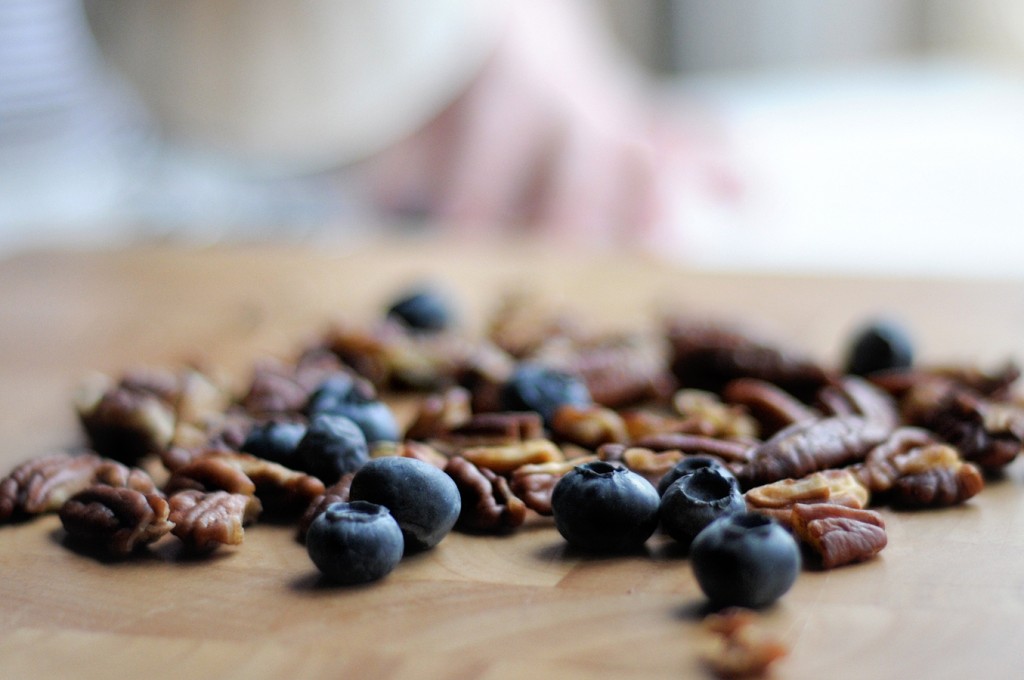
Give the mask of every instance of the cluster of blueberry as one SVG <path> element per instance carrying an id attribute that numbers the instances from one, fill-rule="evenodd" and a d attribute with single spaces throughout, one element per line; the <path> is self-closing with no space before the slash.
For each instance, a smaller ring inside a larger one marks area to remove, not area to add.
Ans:
<path id="1" fill-rule="evenodd" d="M 711 457 L 695 457 L 682 460 L 659 484 L 657 491 L 647 480 L 634 472 L 603 462 L 584 463 L 562 478 L 553 490 L 552 505 L 556 527 L 569 544 L 588 551 L 614 552 L 639 548 L 659 528 L 689 550 L 691 564 L 700 587 L 714 604 L 753 607 L 767 606 L 783 595 L 794 584 L 801 565 L 800 551 L 793 537 L 769 517 L 748 512 L 736 478 L 721 463 Z"/>
<path id="2" fill-rule="evenodd" d="M 435 466 L 407 457 L 369 458 L 369 444 L 401 438 L 388 405 L 361 390 L 361 383 L 343 375 L 326 380 L 313 394 L 307 406 L 308 425 L 272 421 L 251 431 L 242 450 L 312 473 L 329 484 L 353 472 L 349 502 L 333 504 L 313 521 L 305 537 L 309 556 L 324 575 L 340 583 L 351 584 L 380 579 L 394 569 L 404 554 L 434 547 L 455 525 L 461 510 L 460 492 L 451 478 Z M 793 536 L 770 518 L 748 511 L 736 477 L 717 458 L 698 456 L 684 459 L 654 487 L 647 479 L 621 466 L 602 461 L 578 465 L 555 485 L 551 501 L 556 528 L 571 546 L 590 552 L 619 552 L 640 548 L 659 528 L 689 551 L 696 580 L 713 604 L 763 607 L 781 597 L 794 584 L 801 565 L 800 551 Z M 524 361 L 502 388 L 501 402 L 508 411 L 537 411 L 547 425 L 562 405 L 587 406 L 592 400 L 585 384 L 578 378 Z M 850 357 L 851 372 L 863 373 L 909 362 L 909 343 L 896 326 L 876 325 L 861 334 Z M 393 304 L 387 314 L 410 328 L 430 332 L 447 329 L 453 317 L 446 302 L 435 294 L 420 291 Z"/>

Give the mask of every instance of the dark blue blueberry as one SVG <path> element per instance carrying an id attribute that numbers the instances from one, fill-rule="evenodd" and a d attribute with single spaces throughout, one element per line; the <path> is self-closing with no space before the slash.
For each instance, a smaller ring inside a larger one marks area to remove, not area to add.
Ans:
<path id="1" fill-rule="evenodd" d="M 556 410 L 566 404 L 578 407 L 585 407 L 592 404 L 592 399 L 586 384 L 576 376 L 531 362 L 523 362 L 518 365 L 511 376 L 502 387 L 500 397 L 502 411 L 536 411 L 541 415 L 546 424 L 550 425 Z"/>
<path id="2" fill-rule="evenodd" d="M 411 330 L 422 332 L 437 332 L 447 329 L 453 324 L 454 316 L 450 302 L 443 294 L 436 290 L 428 289 L 422 289 L 408 294 L 395 301 L 387 310 L 387 316 L 397 320 Z"/>
<path id="3" fill-rule="evenodd" d="M 353 477 L 350 492 L 350 500 L 362 500 L 387 507 L 398 523 L 404 535 L 406 550 L 410 552 L 432 548 L 450 532 L 458 519 L 461 511 L 461 499 L 458 487 L 450 477 L 437 467 L 413 458 L 390 456 L 370 460 Z"/>
<path id="4" fill-rule="evenodd" d="M 364 583 L 380 579 L 392 571 L 403 556 L 403 536 L 398 524 L 386 508 L 372 503 L 357 501 L 349 503 L 333 503 L 312 522 L 306 535 L 306 545 L 309 556 L 320 571 L 329 579 L 340 584 L 350 585 Z"/>
<path id="5" fill-rule="evenodd" d="M 241 451 L 290 467 L 296 467 L 295 452 L 299 442 L 305 434 L 307 429 L 305 423 L 274 421 L 267 422 L 257 425 L 250 431 L 241 447 Z"/>
<path id="6" fill-rule="evenodd" d="M 710 524 L 694 539 L 690 551 L 690 560 L 698 584 L 714 606 L 734 606 L 761 608 L 774 602 L 789 590 L 797 578 L 801 565 L 800 551 L 794 538 L 778 523 L 765 515 L 745 512 L 721 517 Z"/>
<path id="7" fill-rule="evenodd" d="M 592 462 L 577 466 L 556 483 L 552 496 L 552 508 L 556 528 L 569 544 L 584 550 L 598 552 L 619 552 L 640 548 L 653 533 L 658 523 L 659 497 L 654 487 L 643 477 L 626 469 L 604 462 Z"/>
<path id="8" fill-rule="evenodd" d="M 682 459 L 667 473 L 660 479 L 657 487 L 659 494 L 663 496 L 665 492 L 671 484 L 681 477 L 701 469 L 710 467 L 716 469 L 728 478 L 735 480 L 733 473 L 725 467 L 721 460 L 712 456 L 700 455 L 692 455 Z"/>
<path id="9" fill-rule="evenodd" d="M 319 478 L 327 485 L 334 484 L 344 473 L 355 472 L 365 464 L 369 458 L 367 441 L 361 429 L 351 420 L 343 416 L 327 414 L 319 414 L 312 419 L 306 433 L 300 441 L 296 449 L 295 458 L 300 464 L 301 469 Z"/>
<path id="10" fill-rule="evenodd" d="M 880 371 L 910 367 L 913 362 L 913 344 L 909 334 L 900 324 L 891 320 L 879 320 L 864 327 L 856 333 L 852 339 L 846 366 L 846 373 L 864 376 Z"/>
<path id="11" fill-rule="evenodd" d="M 681 477 L 670 485 L 661 499 L 659 514 L 662 530 L 682 545 L 688 548 L 697 534 L 713 521 L 721 516 L 746 511 L 746 504 L 737 482 L 731 474 L 727 476 L 714 467 L 703 467 Z"/>
<path id="12" fill-rule="evenodd" d="M 353 421 L 360 427 L 369 443 L 380 441 L 398 441 L 400 437 L 398 425 L 393 413 L 388 405 L 377 398 L 372 387 L 366 382 L 344 374 L 339 374 L 324 381 L 311 395 L 306 406 L 306 413 L 312 418 L 320 414 L 328 414 L 345 416 Z"/>

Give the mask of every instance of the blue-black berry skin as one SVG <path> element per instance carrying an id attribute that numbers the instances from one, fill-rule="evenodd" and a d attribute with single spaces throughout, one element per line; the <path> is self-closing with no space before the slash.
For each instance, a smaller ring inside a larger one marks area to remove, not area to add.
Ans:
<path id="1" fill-rule="evenodd" d="M 375 581 L 389 574 L 401 560 L 403 553 L 403 536 L 398 524 L 385 507 L 366 502 L 358 501 L 347 503 L 334 503 L 312 522 L 306 535 L 306 547 L 312 561 L 325 577 L 338 584 L 351 585 Z"/>
<path id="2" fill-rule="evenodd" d="M 746 503 L 737 483 L 731 475 L 725 476 L 715 468 L 705 467 L 683 476 L 670 485 L 661 499 L 659 514 L 662 530 L 683 546 L 688 548 L 696 536 L 714 520 L 725 515 L 746 511 Z"/>
<path id="3" fill-rule="evenodd" d="M 298 444 L 305 435 L 307 427 L 304 423 L 276 421 L 270 421 L 255 426 L 248 434 L 241 448 L 245 452 L 290 467 L 296 467 L 295 454 Z"/>
<path id="4" fill-rule="evenodd" d="M 350 490 L 350 500 L 363 500 L 387 507 L 403 531 L 407 553 L 433 548 L 452 530 L 461 513 L 461 499 L 458 487 L 451 477 L 435 466 L 412 458 L 390 456 L 370 460 L 353 477 Z"/>
<path id="5" fill-rule="evenodd" d="M 738 484 L 733 473 L 725 467 L 721 460 L 712 456 L 694 455 L 682 459 L 667 473 L 659 481 L 657 487 L 659 494 L 663 497 L 669 486 L 681 477 L 703 468 L 713 468 L 717 470 L 724 476 L 731 479 Z"/>
<path id="6" fill-rule="evenodd" d="M 603 462 L 590 462 L 576 467 L 559 480 L 552 493 L 552 509 L 557 530 L 570 545 L 589 552 L 622 552 L 640 548 L 657 528 L 659 497 L 654 487 L 645 479 L 632 471 Z"/>
<path id="7" fill-rule="evenodd" d="M 878 320 L 864 327 L 856 333 L 852 339 L 846 366 L 846 373 L 864 376 L 877 372 L 886 370 L 907 368 L 912 365 L 914 356 L 913 343 L 908 332 L 897 322 L 890 320 Z"/>
<path id="8" fill-rule="evenodd" d="M 455 316 L 450 302 L 441 292 L 431 289 L 424 289 L 407 294 L 391 304 L 387 311 L 387 316 L 400 322 L 412 331 L 424 333 L 434 333 L 448 329 L 453 325 Z"/>
<path id="9" fill-rule="evenodd" d="M 738 606 L 752 608 L 763 608 L 773 603 L 791 588 L 801 568 L 801 555 L 795 539 L 780 525 L 769 517 L 756 513 L 739 513 L 719 518 L 706 527 L 693 541 L 690 551 L 690 559 L 694 574 L 702 590 L 714 606 Z"/>
<path id="10" fill-rule="evenodd" d="M 358 471 L 369 459 L 368 445 L 362 430 L 351 420 L 341 415 L 321 414 L 314 417 L 310 423 L 306 433 L 297 446 L 295 456 L 302 470 L 321 479 L 326 484 L 333 484 L 344 474 Z"/>
<path id="11" fill-rule="evenodd" d="M 377 398 L 366 383 L 344 375 L 339 375 L 326 380 L 312 394 L 306 405 L 306 413 L 312 418 L 320 414 L 328 414 L 345 416 L 355 422 L 360 428 L 369 443 L 380 441 L 398 441 L 400 437 L 399 428 L 394 415 L 389 406 Z"/>
<path id="12" fill-rule="evenodd" d="M 588 389 L 584 382 L 576 376 L 531 362 L 523 362 L 518 365 L 509 379 L 502 387 L 500 398 L 503 411 L 535 411 L 539 413 L 546 424 L 550 425 L 555 412 L 564 404 L 582 408 L 592 404 L 592 399 Z"/>

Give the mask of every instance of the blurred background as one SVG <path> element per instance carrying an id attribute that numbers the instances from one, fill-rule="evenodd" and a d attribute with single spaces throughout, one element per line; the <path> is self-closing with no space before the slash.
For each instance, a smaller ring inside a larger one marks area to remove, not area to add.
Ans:
<path id="1" fill-rule="evenodd" d="M 0 0 L 0 254 L 48 245 L 98 246 L 171 238 L 201 243 L 230 239 L 318 239 L 352 243 L 386 229 L 402 233 L 449 229 L 465 234 L 553 232 L 563 244 L 637 242 L 685 263 L 716 268 L 1020 277 L 1024 233 L 1024 4 L 1013 0 L 567 0 L 556 10 L 530 0 L 487 3 L 401 0 L 274 3 L 221 0 L 144 1 Z M 606 160 L 617 172 L 597 173 Z"/>

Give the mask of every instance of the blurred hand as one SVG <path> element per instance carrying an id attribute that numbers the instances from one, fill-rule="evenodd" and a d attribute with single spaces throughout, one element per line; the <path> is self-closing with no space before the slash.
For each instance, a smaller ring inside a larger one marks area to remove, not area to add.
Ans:
<path id="1" fill-rule="evenodd" d="M 485 235 L 509 228 L 531 229 L 556 239 L 579 244 L 601 244 L 658 240 L 666 224 L 673 167 L 684 154 L 683 136 L 659 119 L 648 103 L 640 78 L 616 51 L 606 30 L 581 2 L 549 0 L 516 0 L 512 5 L 506 34 L 477 80 L 459 99 L 421 131 L 387 151 L 374 163 L 373 176 L 379 204 L 400 214 L 420 216 L 468 236 Z"/>

